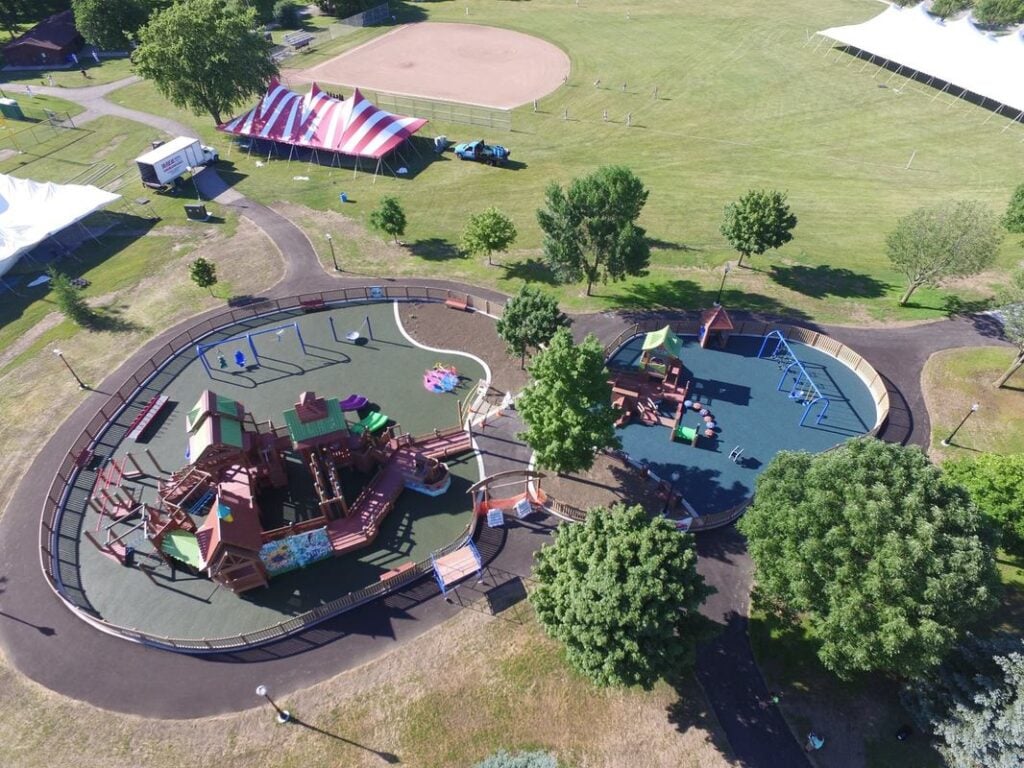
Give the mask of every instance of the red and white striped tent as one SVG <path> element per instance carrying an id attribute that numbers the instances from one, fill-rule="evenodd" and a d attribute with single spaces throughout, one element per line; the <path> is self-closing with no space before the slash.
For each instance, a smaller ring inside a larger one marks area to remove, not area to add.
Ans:
<path id="1" fill-rule="evenodd" d="M 304 95 L 292 91 L 275 79 L 270 82 L 267 93 L 255 107 L 247 113 L 218 126 L 218 130 L 239 136 L 282 143 L 297 147 L 377 160 L 378 170 L 383 157 L 414 135 L 427 121 L 423 119 L 392 114 L 375 106 L 356 89 L 351 98 L 343 101 L 333 97 L 313 83 L 310 92 Z"/>

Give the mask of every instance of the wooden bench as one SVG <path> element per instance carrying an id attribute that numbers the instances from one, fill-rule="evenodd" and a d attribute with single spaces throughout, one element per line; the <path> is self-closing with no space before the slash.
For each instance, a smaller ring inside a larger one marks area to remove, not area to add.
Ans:
<path id="1" fill-rule="evenodd" d="M 316 299 L 300 300 L 300 306 L 307 312 L 319 311 L 325 308 L 325 301 L 321 298 L 314 298 Z"/>
<path id="2" fill-rule="evenodd" d="M 296 50 L 309 46 L 313 42 L 315 38 L 313 34 L 308 32 L 294 32 L 286 35 L 283 38 L 284 43 Z"/>
<path id="3" fill-rule="evenodd" d="M 447 307 L 461 311 L 468 311 L 469 307 L 468 295 L 465 300 L 460 299 L 453 297 L 448 298 L 445 302 Z"/>
<path id="4" fill-rule="evenodd" d="M 152 398 L 135 418 L 129 428 L 128 438 L 134 441 L 138 440 L 168 402 L 168 396 L 164 395 L 159 395 Z"/>
<path id="5" fill-rule="evenodd" d="M 379 576 L 379 581 L 386 581 L 409 571 L 415 567 L 415 562 L 410 561 L 384 573 Z"/>

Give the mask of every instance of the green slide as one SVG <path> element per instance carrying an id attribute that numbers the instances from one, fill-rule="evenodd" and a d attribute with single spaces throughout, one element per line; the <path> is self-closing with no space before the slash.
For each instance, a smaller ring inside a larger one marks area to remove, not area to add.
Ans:
<path id="1" fill-rule="evenodd" d="M 389 418 L 382 413 L 374 411 L 358 422 L 351 427 L 351 431 L 356 434 L 360 434 L 366 431 L 373 432 L 385 426 Z"/>

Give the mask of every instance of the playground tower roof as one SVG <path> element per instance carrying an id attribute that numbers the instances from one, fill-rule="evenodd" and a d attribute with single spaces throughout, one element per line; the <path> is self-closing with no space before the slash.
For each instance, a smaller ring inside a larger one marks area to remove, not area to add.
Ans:
<path id="1" fill-rule="evenodd" d="M 642 347 L 643 351 L 648 351 L 663 348 L 671 356 L 677 359 L 681 359 L 682 355 L 682 342 L 679 338 L 671 329 L 669 325 L 665 325 L 662 329 L 646 334 Z"/>
<path id="2" fill-rule="evenodd" d="M 283 415 L 292 441 L 296 448 L 311 447 L 321 444 L 329 437 L 347 431 L 347 424 L 337 398 L 317 398 L 314 392 L 303 392 L 295 408 L 285 411 Z"/>
<path id="3" fill-rule="evenodd" d="M 709 331 L 713 331 L 734 330 L 734 325 L 724 307 L 719 306 L 712 309 L 706 310 L 701 314 L 701 325 Z"/>

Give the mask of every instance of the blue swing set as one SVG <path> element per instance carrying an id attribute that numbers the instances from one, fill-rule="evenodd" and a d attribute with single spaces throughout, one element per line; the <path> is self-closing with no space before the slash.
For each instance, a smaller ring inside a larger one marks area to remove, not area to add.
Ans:
<path id="1" fill-rule="evenodd" d="M 206 352 L 212 349 L 238 342 L 246 342 L 253 356 L 255 366 L 260 364 L 260 357 L 254 339 L 261 335 L 274 333 L 280 341 L 285 330 L 293 328 L 303 354 L 308 353 L 297 321 L 271 328 L 263 329 L 221 340 L 214 343 L 196 345 L 197 356 L 209 377 L 213 379 L 213 371 L 209 362 L 206 358 Z M 234 362 L 240 368 L 246 368 L 248 364 L 245 353 L 241 348 L 234 352 Z M 220 368 L 227 368 L 227 361 L 223 354 L 218 353 L 218 364 Z"/>
<path id="2" fill-rule="evenodd" d="M 792 400 L 804 403 L 804 409 L 799 422 L 799 426 L 804 426 L 806 420 L 816 405 L 821 404 L 821 409 L 814 422 L 819 425 L 826 416 L 830 403 L 829 399 L 823 395 L 811 376 L 780 331 L 774 330 L 765 335 L 757 358 L 767 357 L 778 362 L 783 371 L 776 391 L 784 391 L 787 380 L 792 374 L 793 378 L 789 388 L 788 397 Z M 765 354 L 771 341 L 776 342 L 769 355 Z"/>

